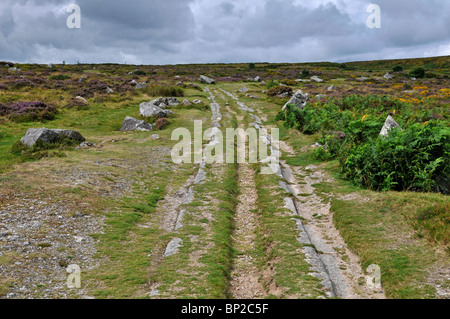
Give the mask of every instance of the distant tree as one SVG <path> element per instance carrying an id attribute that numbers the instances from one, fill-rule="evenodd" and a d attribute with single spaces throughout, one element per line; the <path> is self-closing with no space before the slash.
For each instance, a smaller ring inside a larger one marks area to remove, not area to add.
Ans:
<path id="1" fill-rule="evenodd" d="M 248 64 L 248 69 L 252 69 L 251 70 L 255 69 L 256 66 L 255 63 L 252 63 Z"/>
<path id="2" fill-rule="evenodd" d="M 307 70 L 303 70 L 301 74 L 301 78 L 305 78 L 309 76 L 310 74 L 311 73 Z"/>
<path id="3" fill-rule="evenodd" d="M 402 72 L 404 69 L 402 65 L 397 65 L 393 67 L 393 72 Z"/>
<path id="4" fill-rule="evenodd" d="M 424 78 L 425 76 L 425 69 L 422 67 L 416 67 L 410 72 L 410 76 L 417 78 Z"/>

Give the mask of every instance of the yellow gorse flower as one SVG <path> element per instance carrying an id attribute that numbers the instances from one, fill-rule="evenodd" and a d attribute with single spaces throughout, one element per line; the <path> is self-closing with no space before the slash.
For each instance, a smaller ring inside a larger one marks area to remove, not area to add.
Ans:
<path id="1" fill-rule="evenodd" d="M 368 116 L 369 115 L 364 115 L 361 121 L 361 122 L 365 122 L 364 121 Z"/>

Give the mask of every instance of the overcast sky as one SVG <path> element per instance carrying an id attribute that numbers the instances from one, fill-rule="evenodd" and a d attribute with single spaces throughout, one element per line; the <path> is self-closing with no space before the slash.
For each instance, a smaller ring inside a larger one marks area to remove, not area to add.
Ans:
<path id="1" fill-rule="evenodd" d="M 0 60 L 40 63 L 60 63 L 64 60 L 68 63 L 95 63 L 110 62 L 136 64 L 166 64 L 232 62 L 280 62 L 349 61 L 450 55 L 450 0 L 185 0 L 0 0 Z M 67 6 L 74 3 L 81 7 L 81 29 L 69 29 L 65 23 L 70 14 L 66 12 Z M 381 7 L 381 29 L 369 29 L 366 23 L 369 16 L 367 8 L 371 2 Z"/>

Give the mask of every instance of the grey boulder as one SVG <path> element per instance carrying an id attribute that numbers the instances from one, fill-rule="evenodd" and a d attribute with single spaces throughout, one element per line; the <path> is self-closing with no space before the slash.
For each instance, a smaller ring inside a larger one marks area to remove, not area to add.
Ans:
<path id="1" fill-rule="evenodd" d="M 317 76 L 313 76 L 312 78 L 311 76 L 311 80 L 312 80 L 319 83 L 323 82 L 323 79 L 322 79 Z"/>
<path id="2" fill-rule="evenodd" d="M 200 77 L 200 82 L 208 84 L 215 84 L 215 80 L 206 76 L 202 75 Z"/>
<path id="3" fill-rule="evenodd" d="M 387 80 L 389 80 L 395 77 L 389 73 L 388 71 L 383 77 Z"/>
<path id="4" fill-rule="evenodd" d="M 66 137 L 75 141 L 84 142 L 85 139 L 79 132 L 71 130 L 55 129 L 40 128 L 38 129 L 29 129 L 26 134 L 21 140 L 22 144 L 32 147 L 35 143 L 40 142 L 44 144 L 48 144 L 53 143 L 60 141 L 62 137 Z"/>
<path id="5" fill-rule="evenodd" d="M 300 90 L 298 90 L 285 105 L 284 104 L 283 111 L 287 106 L 287 105 L 291 104 L 298 108 L 303 109 L 307 102 L 309 98 L 309 95 L 306 93 L 304 93 Z"/>
<path id="6" fill-rule="evenodd" d="M 177 106 L 180 104 L 179 100 L 175 97 L 168 98 L 164 97 L 160 97 L 160 98 L 154 100 L 149 103 L 151 103 L 161 108 L 164 108 L 168 106 Z"/>
<path id="7" fill-rule="evenodd" d="M 137 84 L 135 88 L 138 89 L 143 89 L 147 87 L 147 86 L 146 82 L 141 82 Z"/>
<path id="8" fill-rule="evenodd" d="M 150 102 L 145 102 L 140 105 L 140 115 L 141 115 L 145 117 L 154 117 L 161 118 L 168 117 L 166 116 L 173 113 L 168 110 L 165 110 L 158 106 Z"/>
<path id="9" fill-rule="evenodd" d="M 382 129 L 380 133 L 381 136 L 388 137 L 389 135 L 389 131 L 390 131 L 395 128 L 400 127 L 400 125 L 390 116 L 388 116 Z"/>
<path id="10" fill-rule="evenodd" d="M 120 130 L 121 131 L 149 131 L 153 130 L 154 128 L 152 125 L 142 120 L 139 120 L 132 117 L 127 116 L 123 122 L 122 126 Z"/>
<path id="11" fill-rule="evenodd" d="M 190 106 L 193 104 L 188 100 L 186 99 L 181 103 L 185 106 Z"/>

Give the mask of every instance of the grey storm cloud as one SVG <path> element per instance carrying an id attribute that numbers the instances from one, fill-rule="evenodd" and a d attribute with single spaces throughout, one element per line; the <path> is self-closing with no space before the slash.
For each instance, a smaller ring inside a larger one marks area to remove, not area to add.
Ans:
<path id="1" fill-rule="evenodd" d="M 53 63 L 65 60 L 70 63 L 81 62 L 106 62 L 156 64 L 215 62 L 251 62 L 266 61 L 275 62 L 338 61 L 442 55 L 450 55 L 450 1 L 446 0 L 216 0 L 111 0 L 107 1 L 91 0 L 1 0 L 0 5 L 0 59 L 21 62 Z M 366 10 L 371 1 L 381 6 L 382 29 L 369 29 L 365 23 L 370 14 Z M 74 2 L 81 7 L 82 29 L 67 29 L 66 20 L 69 15 L 65 9 Z"/>

